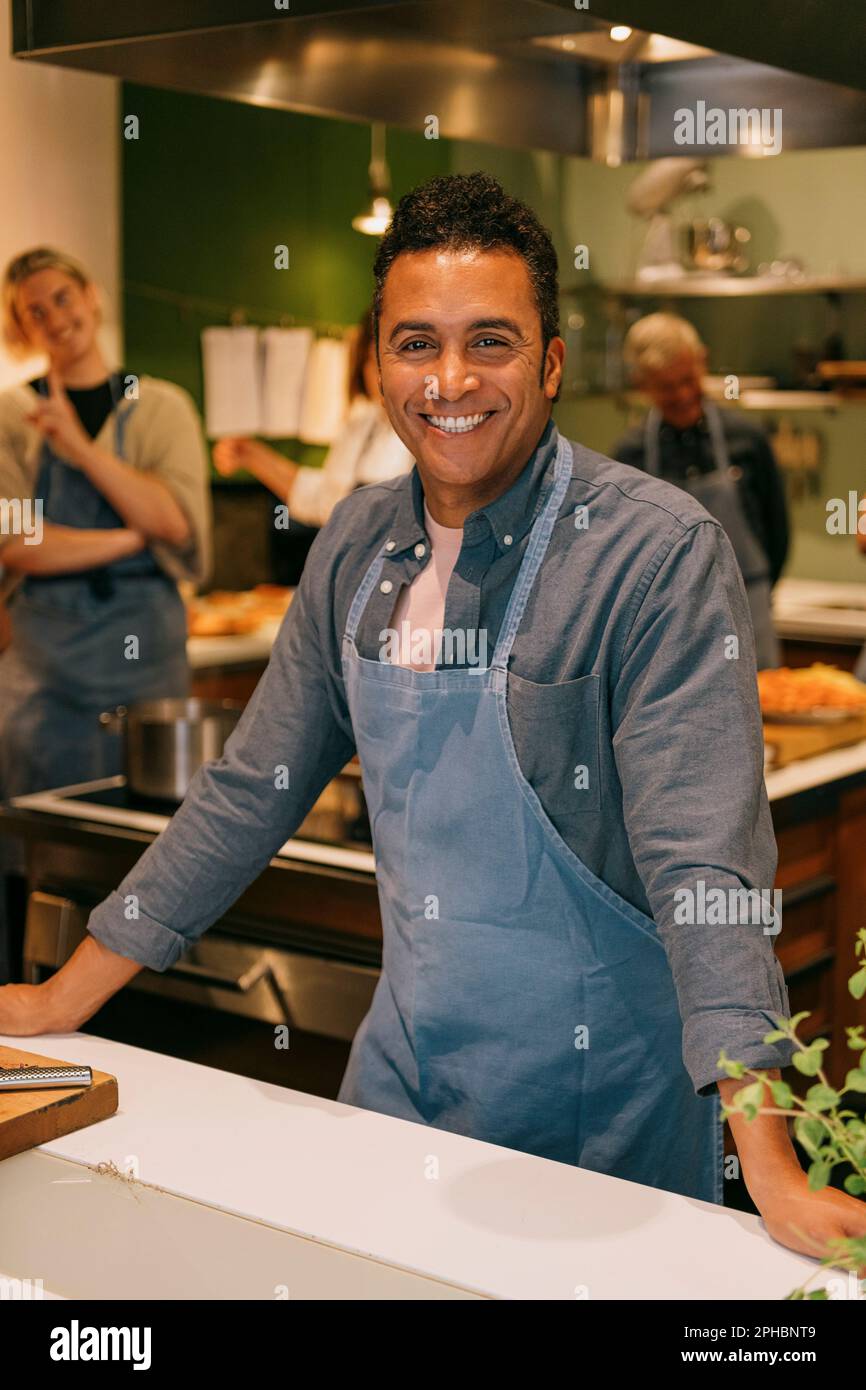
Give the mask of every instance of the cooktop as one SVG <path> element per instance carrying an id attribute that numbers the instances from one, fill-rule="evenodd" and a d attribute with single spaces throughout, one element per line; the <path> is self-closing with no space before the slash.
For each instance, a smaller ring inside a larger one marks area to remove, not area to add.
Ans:
<path id="1" fill-rule="evenodd" d="M 146 830 L 159 834 L 181 803 L 177 801 L 148 798 L 132 792 L 123 775 L 11 798 L 9 806 L 47 815 L 71 817 L 79 820 Z M 365 812 L 351 818 L 333 809 L 317 811 L 314 807 L 294 837 L 277 851 L 277 857 L 290 858 L 337 867 L 353 868 L 375 873 L 375 862 L 370 841 L 369 823 Z"/>

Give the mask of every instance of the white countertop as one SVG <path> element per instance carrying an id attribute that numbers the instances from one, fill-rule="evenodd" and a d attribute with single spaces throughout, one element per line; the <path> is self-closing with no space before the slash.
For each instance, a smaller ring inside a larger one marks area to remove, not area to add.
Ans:
<path id="1" fill-rule="evenodd" d="M 864 583 L 852 583 L 782 578 L 773 589 L 773 622 L 780 636 L 838 639 L 855 643 L 866 642 L 866 558 L 863 559 Z"/>
<path id="2" fill-rule="evenodd" d="M 779 1300 L 810 1275 L 816 1264 L 772 1242 L 757 1218 L 660 1191 L 83 1034 L 25 1038 L 0 1037 L 0 1043 L 104 1070 L 119 1078 L 120 1110 L 111 1118 L 42 1146 L 45 1152 L 85 1165 L 112 1161 L 122 1170 L 134 1154 L 141 1181 L 200 1202 L 501 1299 L 574 1300 L 585 1286 L 590 1299 Z M 435 1159 L 439 1177 L 429 1176 Z"/>
<path id="3" fill-rule="evenodd" d="M 191 669 L 196 670 L 205 668 L 241 665 L 268 661 L 281 619 L 274 619 L 253 633 L 223 636 L 203 637 L 189 637 L 186 644 L 187 658 Z"/>
<path id="4" fill-rule="evenodd" d="M 866 739 L 852 745 L 802 759 L 778 770 L 765 772 L 765 782 L 770 803 L 784 797 L 828 783 L 866 770 Z"/>

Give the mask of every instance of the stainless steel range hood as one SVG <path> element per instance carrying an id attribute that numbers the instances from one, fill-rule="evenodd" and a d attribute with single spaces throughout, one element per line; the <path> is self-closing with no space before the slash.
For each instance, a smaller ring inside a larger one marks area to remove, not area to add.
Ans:
<path id="1" fill-rule="evenodd" d="M 764 0 L 759 12 L 751 0 L 725 0 L 723 26 L 712 6 L 688 7 L 675 0 L 592 0 L 591 10 L 578 9 L 576 0 L 427 0 L 394 4 L 373 0 L 273 0 L 137 0 L 136 5 L 117 5 L 114 0 L 13 0 L 13 53 L 23 59 L 80 68 L 137 82 L 292 110 L 421 129 L 435 115 L 441 136 L 605 158 L 608 162 L 673 154 L 744 153 L 740 146 L 676 145 L 674 112 L 704 102 L 707 108 L 780 108 L 784 119 L 783 149 L 866 144 L 866 79 L 862 62 L 863 0 L 839 0 L 831 21 L 823 0 Z M 611 21 L 632 25 L 635 32 L 620 44 L 610 38 Z M 667 52 L 658 42 L 661 33 L 693 45 Z M 738 55 L 717 52 L 720 39 Z"/>

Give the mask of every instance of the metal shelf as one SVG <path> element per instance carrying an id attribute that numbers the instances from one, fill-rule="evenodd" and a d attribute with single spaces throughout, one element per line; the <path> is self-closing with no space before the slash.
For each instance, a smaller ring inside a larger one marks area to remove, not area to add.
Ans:
<path id="1" fill-rule="evenodd" d="M 695 298 L 724 298 L 866 292 L 866 277 L 810 276 L 791 278 L 764 276 L 716 276 L 695 274 L 681 277 L 654 281 L 629 280 L 600 283 L 596 286 L 604 292 L 633 297 L 649 298 L 670 297 Z M 586 292 L 573 285 L 565 293 L 572 294 Z"/>
<path id="2" fill-rule="evenodd" d="M 727 402 L 718 400 L 718 404 L 736 409 L 764 411 L 796 411 L 837 410 L 843 406 L 866 407 L 866 396 L 847 396 L 832 392 L 792 390 L 745 390 L 737 401 Z M 622 406 L 646 408 L 649 404 L 647 398 L 636 392 L 614 392 L 594 391 L 582 393 L 564 390 L 560 399 L 571 404 L 587 401 L 614 401 Z"/>

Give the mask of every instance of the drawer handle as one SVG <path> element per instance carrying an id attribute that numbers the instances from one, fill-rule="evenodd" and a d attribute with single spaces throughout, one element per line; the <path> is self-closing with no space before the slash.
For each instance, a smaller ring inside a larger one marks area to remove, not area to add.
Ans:
<path id="1" fill-rule="evenodd" d="M 262 981 L 268 985 L 277 1002 L 286 1023 L 291 1025 L 293 1021 L 287 999 L 268 961 L 263 957 L 259 961 L 236 974 L 220 972 L 197 963 L 181 960 L 161 973 L 166 977 L 173 977 L 188 983 L 228 990 L 234 993 L 246 994 Z"/>

